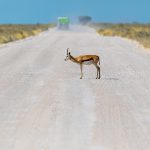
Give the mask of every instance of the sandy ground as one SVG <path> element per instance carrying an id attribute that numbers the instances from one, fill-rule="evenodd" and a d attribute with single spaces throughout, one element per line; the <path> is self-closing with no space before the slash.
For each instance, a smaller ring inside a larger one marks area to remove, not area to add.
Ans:
<path id="1" fill-rule="evenodd" d="M 140 49 L 134 42 L 117 37 L 105 37 L 99 36 L 92 28 L 77 26 L 73 26 L 71 31 L 59 31 L 52 29 L 37 36 L 0 46 L 0 150 L 150 150 L 150 60 L 150 52 Z M 80 70 L 78 65 L 71 62 L 65 62 L 66 50 L 69 47 L 73 56 L 84 54 L 98 54 L 101 58 L 101 70 L 102 78 L 96 81 L 96 69 L 92 66 L 84 66 L 84 76 L 83 80 L 79 80 L 80 74 Z"/>

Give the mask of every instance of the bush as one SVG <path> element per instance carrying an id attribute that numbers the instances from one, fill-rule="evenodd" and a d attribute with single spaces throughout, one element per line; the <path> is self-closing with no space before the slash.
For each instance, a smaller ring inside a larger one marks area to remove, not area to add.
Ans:
<path id="1" fill-rule="evenodd" d="M 150 48 L 150 25 L 148 24 L 107 24 L 107 26 L 104 26 L 104 27 L 99 24 L 98 23 L 99 27 L 99 30 L 98 28 L 95 23 L 94 26 L 95 28 L 95 25 L 98 33 L 103 35 L 106 36 L 119 36 L 132 39 L 137 41 L 142 44 L 146 47 Z"/>
<path id="2" fill-rule="evenodd" d="M 7 24 L 5 25 L 0 25 L 0 43 L 6 43 L 8 42 L 17 40 L 25 38 L 31 36 L 36 35 L 41 32 L 48 29 L 48 28 L 56 26 L 53 24 L 44 24 L 28 25 L 15 25 Z"/>

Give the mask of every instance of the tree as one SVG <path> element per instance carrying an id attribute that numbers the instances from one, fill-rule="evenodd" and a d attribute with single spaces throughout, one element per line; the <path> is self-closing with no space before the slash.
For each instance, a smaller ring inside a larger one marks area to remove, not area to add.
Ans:
<path id="1" fill-rule="evenodd" d="M 80 24 L 84 25 L 90 22 L 92 19 L 90 16 L 79 16 L 78 19 Z"/>

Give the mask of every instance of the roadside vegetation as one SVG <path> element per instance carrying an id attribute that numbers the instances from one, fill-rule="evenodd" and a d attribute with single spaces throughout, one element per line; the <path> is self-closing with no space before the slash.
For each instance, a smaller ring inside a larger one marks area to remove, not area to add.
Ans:
<path id="1" fill-rule="evenodd" d="M 148 48 L 150 48 L 150 24 L 140 24 L 136 23 L 130 24 L 119 24 L 103 23 L 98 23 L 90 25 L 95 28 L 99 34 L 106 36 L 118 36 L 127 38 L 138 41 L 141 44 L 145 47 Z"/>
<path id="2" fill-rule="evenodd" d="M 36 35 L 43 31 L 48 30 L 48 28 L 53 27 L 54 27 L 54 24 L 42 24 L 28 25 L 24 25 L 18 24 L 20 25 L 8 24 L 2 24 L 4 25 L 0 25 L 0 44 L 5 43 L 6 43 L 17 40 L 23 39 L 27 37 Z"/>

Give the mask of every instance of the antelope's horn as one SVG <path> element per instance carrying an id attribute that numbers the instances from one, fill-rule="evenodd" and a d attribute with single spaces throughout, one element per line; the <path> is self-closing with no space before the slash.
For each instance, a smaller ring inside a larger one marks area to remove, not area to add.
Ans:
<path id="1" fill-rule="evenodd" d="M 67 55 L 68 53 L 69 47 L 68 49 L 67 47 Z"/>

